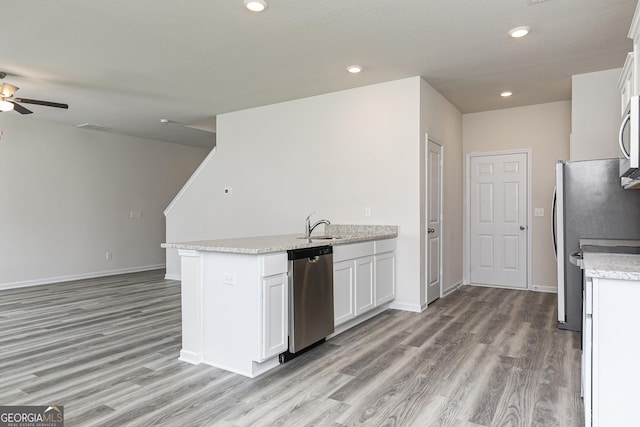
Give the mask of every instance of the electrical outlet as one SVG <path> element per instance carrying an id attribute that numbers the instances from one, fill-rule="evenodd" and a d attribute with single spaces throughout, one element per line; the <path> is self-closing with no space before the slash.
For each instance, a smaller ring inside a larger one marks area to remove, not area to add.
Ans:
<path id="1" fill-rule="evenodd" d="M 367 217 L 371 217 L 372 215 L 371 207 L 365 207 L 364 210 L 364 216 Z"/>
<path id="2" fill-rule="evenodd" d="M 232 193 L 232 188 L 230 187 L 225 187 L 224 190 L 224 194 L 227 195 L 231 195 Z"/>
<path id="3" fill-rule="evenodd" d="M 130 212 L 130 218 L 141 218 L 142 216 L 142 212 L 139 210 L 133 210 L 131 211 Z"/>
<path id="4" fill-rule="evenodd" d="M 536 217 L 544 217 L 545 213 L 544 212 L 544 208 L 535 208 L 534 215 Z"/>
<path id="5" fill-rule="evenodd" d="M 108 251 L 107 253 L 106 251 L 105 258 L 107 260 L 112 260 L 112 252 Z"/>

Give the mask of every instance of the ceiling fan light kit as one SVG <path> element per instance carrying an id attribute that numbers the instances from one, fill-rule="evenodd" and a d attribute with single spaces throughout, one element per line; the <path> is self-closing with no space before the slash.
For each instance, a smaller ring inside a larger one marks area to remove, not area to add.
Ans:
<path id="1" fill-rule="evenodd" d="M 21 105 L 21 103 L 38 105 L 57 108 L 67 109 L 69 108 L 68 104 L 24 98 L 14 98 L 13 95 L 19 88 L 7 83 L 3 83 L 0 87 L 0 111 L 4 112 L 14 110 L 21 114 L 30 114 L 34 112 Z M 6 73 L 0 71 L 0 78 L 6 77 Z"/>
<path id="2" fill-rule="evenodd" d="M 4 100 L 0 100 L 0 111 L 5 112 L 10 111 L 14 109 L 14 104 L 10 102 Z"/>

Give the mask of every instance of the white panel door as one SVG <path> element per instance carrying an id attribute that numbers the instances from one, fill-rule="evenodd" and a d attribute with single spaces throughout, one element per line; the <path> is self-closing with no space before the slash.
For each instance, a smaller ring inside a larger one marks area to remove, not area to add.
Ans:
<path id="1" fill-rule="evenodd" d="M 522 153 L 481 156 L 472 156 L 470 162 L 470 283 L 522 288 L 527 288 L 527 153 Z"/>
<path id="2" fill-rule="evenodd" d="M 426 173 L 427 181 L 426 185 L 427 191 L 427 211 L 426 260 L 427 302 L 428 304 L 441 297 L 441 214 L 442 211 L 441 204 L 442 199 L 441 194 L 442 182 L 441 184 L 442 170 L 442 147 L 434 142 L 429 141 L 427 155 L 427 169 Z"/>

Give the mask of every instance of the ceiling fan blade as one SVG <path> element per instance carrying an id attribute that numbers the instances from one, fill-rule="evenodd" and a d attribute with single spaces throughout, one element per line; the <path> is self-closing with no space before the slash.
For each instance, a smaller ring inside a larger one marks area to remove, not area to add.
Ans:
<path id="1" fill-rule="evenodd" d="M 19 88 L 14 86 L 4 82 L 0 88 L 0 94 L 4 97 L 11 97 Z"/>
<path id="2" fill-rule="evenodd" d="M 33 113 L 32 111 L 17 103 L 13 100 L 8 100 L 8 102 L 11 102 L 14 106 L 14 110 L 21 114 L 29 114 Z"/>
<path id="3" fill-rule="evenodd" d="M 68 104 L 58 103 L 46 101 L 22 98 L 14 98 L 13 100 L 17 102 L 46 106 L 51 107 L 67 109 L 69 108 Z"/>

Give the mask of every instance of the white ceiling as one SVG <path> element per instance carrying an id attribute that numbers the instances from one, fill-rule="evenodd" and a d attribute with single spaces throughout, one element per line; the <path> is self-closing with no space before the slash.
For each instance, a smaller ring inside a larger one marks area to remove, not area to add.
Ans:
<path id="1" fill-rule="evenodd" d="M 21 88 L 15 96 L 69 103 L 69 111 L 26 104 L 35 114 L 21 117 L 25 120 L 41 119 L 75 126 L 86 123 L 107 127 L 113 132 L 197 146 L 212 144 L 211 134 L 179 124 L 195 124 L 199 128 L 214 130 L 216 115 L 227 112 L 413 76 L 422 76 L 464 113 L 482 111 L 571 99 L 571 75 L 621 67 L 633 43 L 626 37 L 636 4 L 635 0 L 548 0 L 530 5 L 527 0 L 268 0 L 269 8 L 259 15 L 245 10 L 241 0 L 120 0 L 98 1 L 76 0 L 23 0 L 2 2 L 2 41 L 0 45 L 0 71 L 8 72 L 5 81 Z M 533 27 L 530 35 L 522 39 L 510 39 L 506 31 L 521 24 Z M 346 73 L 345 66 L 358 63 L 366 69 L 359 76 Z M 515 93 L 507 100 L 497 94 L 507 88 Z M 178 123 L 161 125 L 161 117 Z"/>

